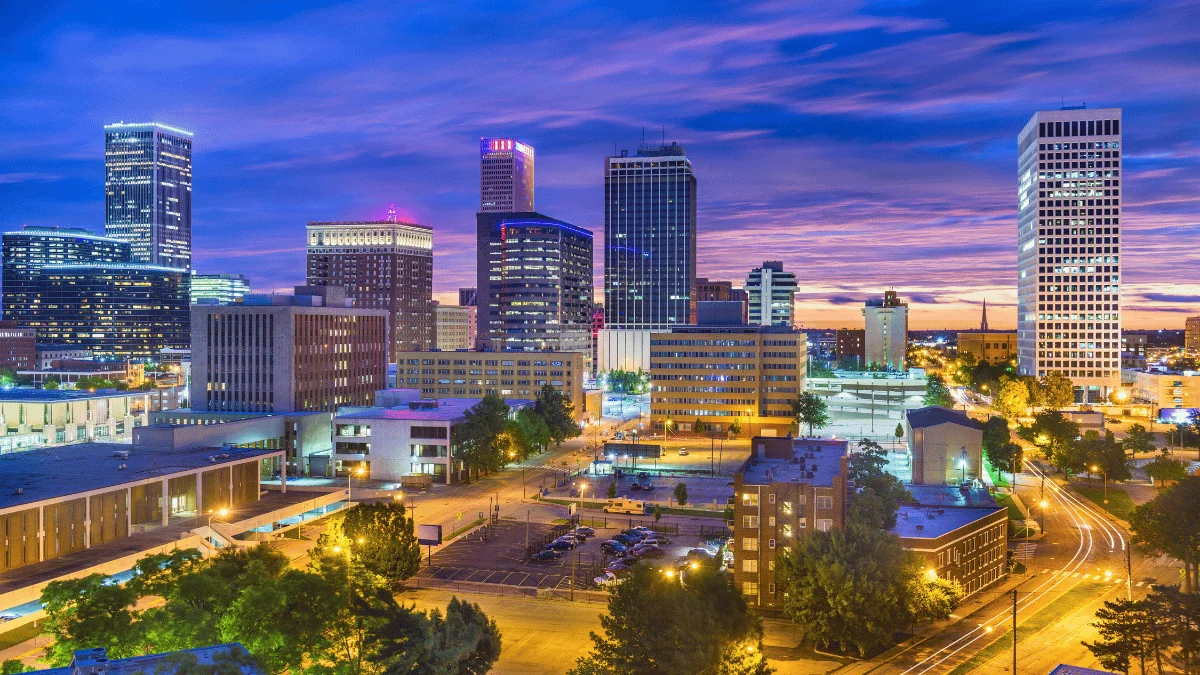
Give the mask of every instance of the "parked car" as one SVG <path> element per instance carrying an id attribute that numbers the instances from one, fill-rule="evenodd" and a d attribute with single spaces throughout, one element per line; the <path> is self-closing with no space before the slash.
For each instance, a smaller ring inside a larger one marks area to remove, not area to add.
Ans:
<path id="1" fill-rule="evenodd" d="M 651 534 L 655 531 L 645 526 L 639 525 L 637 526 L 633 526 L 631 529 L 648 534 Z"/>
<path id="2" fill-rule="evenodd" d="M 655 488 L 654 484 L 648 480 L 642 484 L 642 490 L 654 490 Z"/>
<path id="3" fill-rule="evenodd" d="M 603 588 L 614 586 L 620 582 L 619 578 L 611 572 L 607 572 L 593 579 L 593 583 L 597 586 Z"/>
<path id="4" fill-rule="evenodd" d="M 595 531 L 594 528 L 586 526 L 576 527 L 575 532 L 582 534 L 586 537 L 591 537 L 595 535 Z"/>
<path id="5" fill-rule="evenodd" d="M 681 448 L 678 453 L 679 456 L 688 456 L 689 454 L 688 450 L 685 448 Z"/>
<path id="6" fill-rule="evenodd" d="M 638 563 L 639 559 L 636 555 L 626 554 L 613 561 L 613 563 L 624 565 L 628 567 L 632 567 Z"/>
<path id="7" fill-rule="evenodd" d="M 556 538 L 555 541 L 564 541 L 572 543 L 577 546 L 585 542 L 586 538 L 581 535 L 577 536 L 573 534 L 569 533 Z"/>
<path id="8" fill-rule="evenodd" d="M 534 561 L 541 562 L 555 560 L 559 558 L 560 554 L 557 550 L 549 549 L 545 549 L 535 553 L 531 556 L 531 560 Z"/>
<path id="9" fill-rule="evenodd" d="M 649 479 L 651 475 L 647 472 L 643 471 L 642 472 L 638 472 L 638 478 L 643 480 L 644 481 Z"/>
<path id="10" fill-rule="evenodd" d="M 559 551 L 568 550 L 572 550 L 577 546 L 574 542 L 566 540 L 555 540 L 545 546 L 545 550 L 555 550 Z"/>
<path id="11" fill-rule="evenodd" d="M 701 548 L 693 548 L 688 551 L 685 557 L 690 560 L 696 560 L 705 561 L 713 559 L 713 554 L 706 550 Z"/>
<path id="12" fill-rule="evenodd" d="M 625 552 L 628 547 L 624 545 L 624 544 L 614 540 L 609 540 L 604 542 L 600 545 L 601 551 L 610 555 L 617 555 Z"/>
<path id="13" fill-rule="evenodd" d="M 618 431 L 614 433 L 614 438 L 618 440 L 622 440 L 626 437 L 623 431 Z"/>
<path id="14" fill-rule="evenodd" d="M 648 536 L 648 533 L 640 529 L 636 528 L 628 528 L 621 531 L 621 534 L 625 536 L 633 537 L 640 540 Z"/>
<path id="15" fill-rule="evenodd" d="M 623 534 L 617 534 L 612 537 L 615 541 L 619 542 L 627 547 L 631 547 L 639 542 L 640 538 L 635 537 Z"/>
<path id="16" fill-rule="evenodd" d="M 618 576 L 621 576 L 629 573 L 632 569 L 632 567 L 619 563 L 613 563 L 606 567 L 606 571 Z"/>
<path id="17" fill-rule="evenodd" d="M 602 511 L 608 513 L 618 513 L 643 515 L 646 513 L 644 501 L 640 501 L 623 498 L 609 499 Z"/>
<path id="18" fill-rule="evenodd" d="M 635 553 L 641 558 L 655 559 L 665 557 L 666 551 L 656 546 L 648 546 L 639 551 L 635 550 Z"/>
<path id="19" fill-rule="evenodd" d="M 632 484 L 631 483 L 630 489 L 635 491 L 641 489 L 641 484 L 640 482 L 635 480 Z"/>

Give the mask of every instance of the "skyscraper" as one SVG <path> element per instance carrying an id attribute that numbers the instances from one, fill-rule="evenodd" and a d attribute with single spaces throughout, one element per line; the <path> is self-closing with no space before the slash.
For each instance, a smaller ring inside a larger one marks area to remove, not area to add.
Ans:
<path id="1" fill-rule="evenodd" d="M 673 144 L 655 148 L 641 147 L 632 158 L 625 150 L 620 155 L 606 158 L 605 187 L 605 329 L 629 329 L 660 330 L 689 322 L 696 276 L 696 180 L 683 146 Z"/>
<path id="2" fill-rule="evenodd" d="M 190 270 L 192 250 L 192 133 L 158 123 L 120 123 L 105 125 L 106 192 L 105 207 L 105 230 L 107 236 L 129 242 L 132 248 L 133 262 Z"/>
<path id="3" fill-rule="evenodd" d="M 1035 113 L 1018 136 L 1018 350 L 1020 374 L 1038 376 L 1057 370 L 1075 383 L 1077 402 L 1098 403 L 1120 384 L 1121 315 L 1120 311 L 1121 108 L 1098 109 L 1066 108 Z"/>
<path id="4" fill-rule="evenodd" d="M 342 286 L 357 307 L 389 310 L 389 329 L 393 333 L 388 352 L 391 356 L 399 351 L 428 351 L 434 348 L 434 317 L 432 295 L 432 229 L 427 226 L 390 220 L 363 222 L 314 222 L 307 225 L 307 277 L 309 286 Z"/>
<path id="5" fill-rule="evenodd" d="M 534 147 L 511 138 L 482 138 L 480 144 L 481 188 L 480 212 L 534 212 Z"/>
<path id="6" fill-rule="evenodd" d="M 477 255 L 479 344 L 485 349 L 515 351 L 538 351 L 543 350 L 591 352 L 593 237 L 590 231 L 535 213 L 480 213 L 477 217 Z"/>
<path id="7" fill-rule="evenodd" d="M 126 263 L 131 261 L 130 245 L 126 242 L 107 237 L 102 237 L 82 228 L 41 227 L 27 226 L 20 230 L 5 232 L 2 236 L 2 290 L 3 318 L 36 328 L 42 325 L 44 300 L 38 294 L 38 274 L 42 267 L 50 265 L 73 264 Z"/>
<path id="8" fill-rule="evenodd" d="M 191 304 L 206 304 L 229 305 L 237 302 L 249 293 L 250 288 L 247 279 L 241 274 L 197 274 L 193 272 L 191 279 Z"/>
<path id="9" fill-rule="evenodd" d="M 869 299 L 863 308 L 864 326 L 863 348 L 865 365 L 869 367 L 873 365 L 881 369 L 892 371 L 903 371 L 906 367 L 907 334 L 908 322 L 908 305 L 898 299 L 897 293 L 893 290 L 885 291 L 883 299 Z"/>
<path id="10" fill-rule="evenodd" d="M 790 272 L 784 272 L 782 261 L 766 261 L 761 266 L 750 271 L 745 287 L 748 294 L 748 316 L 750 325 L 768 325 L 793 327 L 793 303 L 797 285 L 795 274 Z"/>

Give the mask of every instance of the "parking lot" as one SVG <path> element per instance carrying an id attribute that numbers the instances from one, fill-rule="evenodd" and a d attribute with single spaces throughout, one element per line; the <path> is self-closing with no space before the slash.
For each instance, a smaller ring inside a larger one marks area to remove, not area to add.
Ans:
<path id="1" fill-rule="evenodd" d="M 576 588 L 591 588 L 593 580 L 613 558 L 600 551 L 600 543 L 619 532 L 618 528 L 596 529 L 596 535 L 573 551 L 564 551 L 558 559 L 545 561 L 526 561 L 527 527 L 530 546 L 538 548 L 552 533 L 554 525 L 501 520 L 493 526 L 490 538 L 474 532 L 433 554 L 432 564 L 418 572 L 418 578 L 486 583 L 531 588 L 569 589 L 573 559 L 575 563 Z M 672 536 L 664 560 L 670 560 L 683 555 L 699 541 L 696 535 Z"/>

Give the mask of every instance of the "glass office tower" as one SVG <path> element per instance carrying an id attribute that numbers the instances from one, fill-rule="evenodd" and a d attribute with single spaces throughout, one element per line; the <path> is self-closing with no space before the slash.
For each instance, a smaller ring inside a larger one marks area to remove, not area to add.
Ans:
<path id="1" fill-rule="evenodd" d="M 632 157 L 626 152 L 606 158 L 605 189 L 605 329 L 661 329 L 689 322 L 693 311 L 692 297 L 696 276 L 696 180 L 683 146 L 673 144 L 654 148 L 642 147 Z"/>
<path id="2" fill-rule="evenodd" d="M 191 270 L 192 239 L 192 133 L 157 123 L 120 123 L 105 125 L 106 190 L 105 209 L 105 232 L 107 236 L 131 243 L 134 262 Z"/>
<path id="3" fill-rule="evenodd" d="M 480 212 L 534 212 L 534 148 L 516 139 L 508 138 L 482 138 L 480 145 L 481 188 L 480 193 L 481 199 Z"/>

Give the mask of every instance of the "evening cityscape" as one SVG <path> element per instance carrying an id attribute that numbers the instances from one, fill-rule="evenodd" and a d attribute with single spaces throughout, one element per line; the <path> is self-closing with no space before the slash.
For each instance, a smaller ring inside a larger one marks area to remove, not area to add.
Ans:
<path id="1" fill-rule="evenodd" d="M 1200 123 L 1200 2 L 941 3 L 395 3 L 330 1 L 322 3 L 0 3 L 0 522 L 0 675 L 768 675 L 1156 675 L 1200 673 Z"/>

